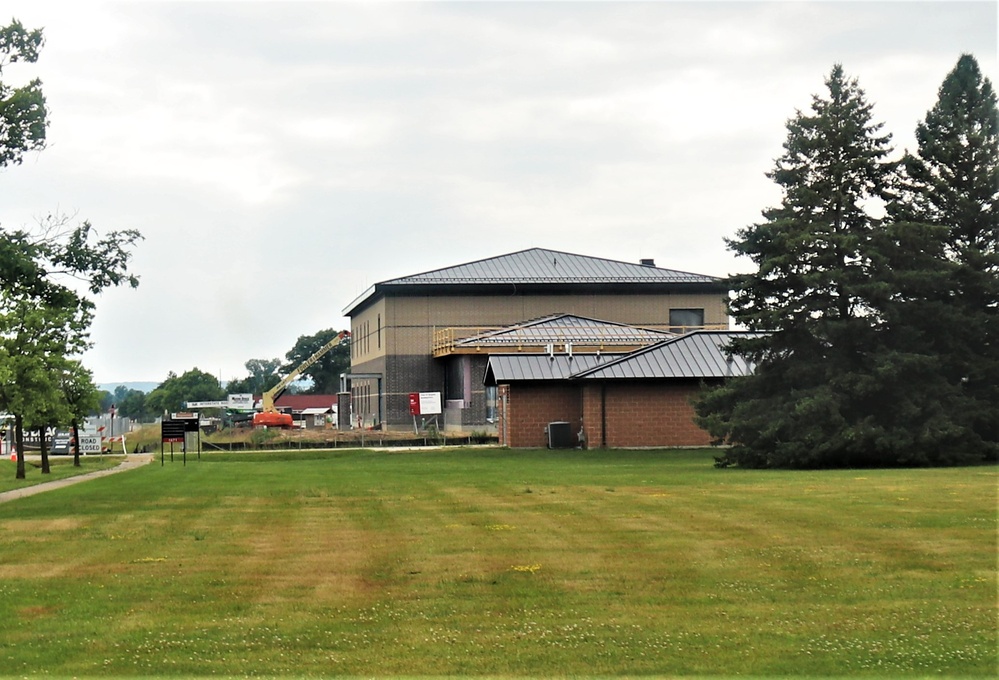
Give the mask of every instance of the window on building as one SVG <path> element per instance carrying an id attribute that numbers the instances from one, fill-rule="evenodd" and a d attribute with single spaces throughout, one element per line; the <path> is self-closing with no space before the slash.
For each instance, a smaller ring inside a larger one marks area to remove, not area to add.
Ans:
<path id="1" fill-rule="evenodd" d="M 497 396 L 498 388 L 495 386 L 486 386 L 485 389 L 486 413 L 486 420 L 491 423 L 496 421 L 497 413 Z"/>
<path id="2" fill-rule="evenodd" d="M 700 328 L 704 326 L 704 312 L 703 308 L 690 308 L 688 309 L 671 309 L 669 313 L 669 321 L 670 331 L 676 333 L 683 333 Z"/>

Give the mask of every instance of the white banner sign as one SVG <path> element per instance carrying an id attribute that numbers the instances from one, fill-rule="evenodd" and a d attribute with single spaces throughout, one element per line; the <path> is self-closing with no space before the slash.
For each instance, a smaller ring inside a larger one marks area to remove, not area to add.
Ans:
<path id="1" fill-rule="evenodd" d="M 194 409 L 209 408 L 228 408 L 238 410 L 253 410 L 254 406 L 252 394 L 229 394 L 227 401 L 194 401 L 185 403 L 186 408 Z"/>
<path id="2" fill-rule="evenodd" d="M 229 394 L 227 404 L 230 409 L 252 410 L 254 409 L 253 395 L 248 393 L 243 394 Z"/>

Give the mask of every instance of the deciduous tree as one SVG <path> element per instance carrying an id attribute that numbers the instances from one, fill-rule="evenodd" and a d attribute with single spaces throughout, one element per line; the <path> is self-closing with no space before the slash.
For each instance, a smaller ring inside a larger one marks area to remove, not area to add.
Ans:
<path id="1" fill-rule="evenodd" d="M 349 339 L 345 339 L 342 343 L 332 348 L 301 374 L 312 380 L 312 387 L 306 391 L 313 394 L 334 394 L 339 391 L 340 374 L 349 371 L 350 361 Z M 335 339 L 341 332 L 333 329 L 326 329 L 309 336 L 300 336 L 293 347 L 286 355 L 288 362 L 283 368 L 286 373 L 295 369 L 323 347 Z"/>
<path id="2" fill-rule="evenodd" d="M 90 298 L 110 286 L 137 285 L 139 280 L 127 270 L 132 248 L 141 236 L 134 230 L 114 231 L 103 237 L 86 221 L 72 227 L 68 218 L 56 215 L 43 219 L 35 230 L 0 228 L 0 343 L 5 347 L 0 353 L 0 373 L 11 377 L 0 385 L 0 407 L 15 414 L 18 457 L 17 477 L 24 478 L 22 426 L 26 422 L 48 422 L 63 401 L 57 397 L 60 367 L 89 346 L 88 331 L 95 306 Z M 0 81 L 0 167 L 20 163 L 24 153 L 44 147 L 48 112 L 38 79 L 18 88 Z M 6 68 L 15 62 L 35 62 L 42 43 L 41 30 L 28 31 L 16 20 L 0 30 L 0 77 L 6 77 Z"/>
<path id="3" fill-rule="evenodd" d="M 227 391 L 231 394 L 246 393 L 259 395 L 276 385 L 280 380 L 278 372 L 281 366 L 281 360 L 276 359 L 249 359 L 244 365 L 249 373 L 248 377 L 231 381 L 227 385 Z"/>
<path id="4" fill-rule="evenodd" d="M 24 153 L 43 148 L 45 144 L 47 123 L 47 110 L 39 79 L 35 78 L 26 84 L 16 88 L 0 80 L 0 166 L 20 163 Z M 42 30 L 27 30 L 18 20 L 13 20 L 10 25 L 0 28 L 0 77 L 4 77 L 7 69 L 10 65 L 18 62 L 33 63 L 37 61 L 43 42 Z"/>
<path id="5" fill-rule="evenodd" d="M 74 360 L 67 363 L 60 375 L 61 388 L 70 413 L 70 424 L 72 432 L 74 466 L 80 467 L 80 440 L 79 423 L 84 417 L 98 408 L 99 400 L 99 392 L 93 382 L 92 373 L 79 362 Z"/>
<path id="6" fill-rule="evenodd" d="M 146 404 L 149 411 L 159 413 L 168 413 L 181 410 L 186 402 L 193 401 L 221 401 L 226 397 L 225 393 L 214 376 L 197 368 L 194 368 L 179 376 L 170 371 L 166 380 L 149 393 L 146 397 Z"/>

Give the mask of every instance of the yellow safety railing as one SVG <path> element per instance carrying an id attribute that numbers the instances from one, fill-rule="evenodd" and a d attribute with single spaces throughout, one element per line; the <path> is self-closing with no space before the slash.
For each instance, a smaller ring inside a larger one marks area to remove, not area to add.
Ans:
<path id="1" fill-rule="evenodd" d="M 609 324 L 605 327 L 588 327 L 577 332 L 555 332 L 547 336 L 540 336 L 534 331 L 519 332 L 514 328 L 503 334 L 501 342 L 485 334 L 500 331 L 504 327 L 468 327 L 460 326 L 433 328 L 431 354 L 438 357 L 460 352 L 466 353 L 503 350 L 542 352 L 551 344 L 562 346 L 569 344 L 582 352 L 587 348 L 603 350 L 608 347 L 623 348 L 646 345 L 650 342 L 628 333 L 622 326 Z M 665 332 L 678 335 L 698 330 L 729 330 L 728 324 L 707 324 L 698 326 L 642 325 L 640 329 Z M 479 342 L 469 340 L 484 335 Z"/>

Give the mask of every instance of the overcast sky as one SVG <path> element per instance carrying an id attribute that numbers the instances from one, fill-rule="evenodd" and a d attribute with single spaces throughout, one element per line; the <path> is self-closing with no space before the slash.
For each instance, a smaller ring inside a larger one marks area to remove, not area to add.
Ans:
<path id="1" fill-rule="evenodd" d="M 133 227 L 145 235 L 132 260 L 141 287 L 108 291 L 99 300 L 91 350 L 83 358 L 98 382 L 155 381 L 198 367 L 225 380 L 245 376 L 247 359 L 284 358 L 299 336 L 350 327 L 342 309 L 368 287 L 382 280 L 535 247 L 634 262 L 653 257 L 659 266 L 721 276 L 749 268 L 725 249 L 724 241 L 781 198 L 765 175 L 781 151 L 787 119 L 808 106 L 835 62 L 859 81 L 899 151 L 914 147 L 913 131 L 962 53 L 973 53 L 993 83 L 997 80 L 997 2 L 550 2 L 524 3 L 54 2 L 4 2 L 9 17 L 44 31 L 46 42 L 38 64 L 9 66 L 2 77 L 12 85 L 40 76 L 51 114 L 47 149 L 0 173 L 0 225 L 27 228 L 52 211 L 91 221 L 100 232 Z"/>

